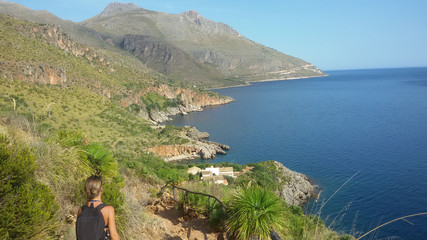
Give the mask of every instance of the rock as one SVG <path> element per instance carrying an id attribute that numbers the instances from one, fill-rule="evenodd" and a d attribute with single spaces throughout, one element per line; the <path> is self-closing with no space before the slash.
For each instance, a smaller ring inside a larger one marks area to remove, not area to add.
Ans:
<path id="1" fill-rule="evenodd" d="M 110 3 L 100 14 L 96 16 L 96 18 L 107 17 L 112 16 L 125 12 L 137 9 L 139 9 L 140 8 L 136 5 L 132 3 L 125 3 L 113 2 L 115 3 Z"/>
<path id="2" fill-rule="evenodd" d="M 311 198 L 315 197 L 317 190 L 318 186 L 312 185 L 309 178 L 305 175 L 291 170 L 287 168 L 282 164 L 278 162 L 274 161 L 276 168 L 284 177 L 288 179 L 288 181 L 283 183 L 283 189 L 277 194 L 281 197 L 289 204 L 292 205 L 301 206 L 305 203 Z"/>
<path id="3" fill-rule="evenodd" d="M 198 157 L 204 159 L 208 159 L 215 158 L 217 154 L 226 154 L 226 150 L 230 150 L 229 146 L 215 142 L 205 140 L 201 140 L 209 137 L 209 134 L 205 132 L 201 132 L 194 127 L 185 127 L 186 131 L 185 135 L 182 135 L 183 138 L 187 138 L 190 142 L 186 144 L 172 145 L 161 145 L 146 149 L 156 155 L 161 157 L 167 161 L 172 161 L 188 159 L 193 159 Z"/>
<path id="4" fill-rule="evenodd" d="M 149 114 L 149 116 L 153 121 L 158 122 L 164 122 L 172 119 L 168 117 L 167 113 L 164 112 L 157 109 L 152 109 Z"/>
<path id="5" fill-rule="evenodd" d="M 66 222 L 71 224 L 75 224 L 76 220 L 77 220 L 77 216 L 76 216 L 73 214 L 68 214 L 66 217 Z"/>
<path id="6" fill-rule="evenodd" d="M 193 127 L 189 127 L 187 131 L 187 136 L 193 139 L 199 140 L 209 138 L 209 133 L 205 132 L 200 132 L 197 128 Z"/>
<path id="7" fill-rule="evenodd" d="M 129 93 L 127 97 L 123 98 L 121 102 L 122 107 L 127 108 L 133 104 L 137 105 L 145 112 L 143 116 L 145 117 L 149 114 L 149 119 L 157 123 L 164 122 L 170 120 L 170 116 L 179 115 L 179 114 L 186 115 L 188 112 L 203 111 L 203 107 L 226 104 L 234 101 L 233 98 L 221 96 L 206 92 L 196 92 L 190 89 L 182 88 L 175 88 L 164 84 L 156 86 L 151 86 L 142 90 L 136 94 Z M 148 93 L 154 93 L 171 100 L 177 101 L 179 99 L 179 104 L 175 107 L 169 107 L 165 110 L 153 109 L 148 113 L 144 104 L 140 99 Z M 199 138 L 205 138 L 203 135 Z M 208 133 L 204 133 L 208 137 Z"/>

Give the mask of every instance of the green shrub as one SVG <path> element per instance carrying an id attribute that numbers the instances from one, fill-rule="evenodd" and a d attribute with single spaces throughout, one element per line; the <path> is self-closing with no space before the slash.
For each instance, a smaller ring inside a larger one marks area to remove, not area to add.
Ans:
<path id="1" fill-rule="evenodd" d="M 230 200 L 229 207 L 229 218 L 227 224 L 228 229 L 232 235 L 238 239 L 244 240 L 256 237 L 261 240 L 264 239 L 269 239 L 270 231 L 280 227 L 282 224 L 285 211 L 285 205 L 283 200 L 273 193 L 261 187 L 253 187 L 245 189 L 245 188 L 240 189 L 236 195 Z"/>
<path id="2" fill-rule="evenodd" d="M 169 182 L 181 182 L 184 180 L 188 179 L 187 170 L 186 166 L 173 163 L 168 163 L 161 159 L 153 155 L 149 154 L 142 153 L 142 156 L 138 159 L 126 160 L 122 162 L 127 167 L 135 170 L 139 177 L 141 177 L 147 180 L 151 180 L 156 181 L 156 179 L 160 179 Z"/>
<path id="3" fill-rule="evenodd" d="M 268 189 L 273 192 L 278 190 L 281 191 L 283 187 L 283 183 L 288 181 L 288 178 L 281 173 L 276 167 L 273 161 L 267 161 L 261 162 L 255 164 L 251 163 L 247 166 L 254 166 L 253 170 L 245 174 L 240 176 L 235 180 L 235 184 L 239 186 L 247 186 L 248 184 L 261 186 L 262 187 Z"/>
<path id="4" fill-rule="evenodd" d="M 103 179 L 108 181 L 113 178 L 118 174 L 118 167 L 117 162 L 110 150 L 98 143 L 92 143 L 84 147 L 85 154 L 88 160 L 92 165 L 98 175 L 102 175 Z"/>
<path id="5" fill-rule="evenodd" d="M 228 217 L 226 211 L 219 202 L 211 198 L 210 198 L 208 202 L 208 207 L 207 211 L 209 218 L 209 225 L 212 229 L 217 230 L 223 230 L 226 221 Z"/>
<path id="6" fill-rule="evenodd" d="M 28 148 L 22 147 L 10 142 L 6 136 L 0 134 L 0 235 L 0 239 L 40 239 L 53 238 L 53 233 L 57 227 L 55 216 L 58 206 L 55 201 L 55 197 L 50 192 L 49 188 L 37 182 L 34 175 L 36 168 L 35 161 L 35 157 Z"/>
<path id="7" fill-rule="evenodd" d="M 85 136 L 80 130 L 79 132 L 66 130 L 59 130 L 56 135 L 56 139 L 62 146 L 67 147 L 79 146 L 83 146 L 87 140 L 87 136 Z"/>
<path id="8" fill-rule="evenodd" d="M 150 92 L 149 92 L 142 96 L 141 99 L 146 106 L 147 112 L 150 112 L 155 109 L 161 110 L 165 110 L 169 107 L 177 107 L 179 103 L 179 99 L 174 99 L 172 100 L 158 94 Z"/>

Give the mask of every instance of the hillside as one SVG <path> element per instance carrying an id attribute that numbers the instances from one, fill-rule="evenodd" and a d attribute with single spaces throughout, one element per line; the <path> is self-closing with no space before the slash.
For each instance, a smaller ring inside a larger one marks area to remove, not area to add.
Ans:
<path id="1" fill-rule="evenodd" d="M 2 116 L 25 119 L 35 124 L 40 132 L 47 134 L 63 129 L 82 131 L 88 134 L 94 139 L 115 147 L 124 154 L 137 155 L 145 149 L 157 145 L 181 144 L 192 141 L 174 134 L 174 130 L 164 131 L 160 128 L 151 128 L 152 123 L 168 120 L 167 115 L 184 114 L 191 111 L 199 111 L 205 106 L 229 103 L 232 99 L 196 89 L 188 89 L 165 84 L 164 79 L 153 74 L 138 61 L 111 51 L 91 48 L 75 42 L 62 32 L 60 26 L 35 24 L 0 14 L 0 80 L 1 84 L 0 109 Z"/>
<path id="2" fill-rule="evenodd" d="M 225 23 L 217 23 L 202 16 L 196 11 L 187 11 L 180 14 L 171 14 L 147 10 L 132 4 L 111 3 L 101 14 L 82 22 L 83 26 L 93 29 L 98 32 L 108 35 L 118 44 L 122 43 L 123 37 L 129 34 L 144 36 L 163 40 L 163 42 L 179 48 L 199 62 L 205 64 L 212 65 L 223 74 L 225 78 L 246 81 L 270 79 L 274 78 L 283 79 L 295 77 L 319 76 L 323 74 L 319 69 L 304 61 L 282 53 L 247 39 Z"/>
<path id="3" fill-rule="evenodd" d="M 189 236 L 198 236 L 210 239 L 227 236 L 228 213 L 209 198 L 193 196 L 188 198 L 184 193 L 179 193 L 180 205 L 172 201 L 171 183 L 196 191 L 213 194 L 232 207 L 237 193 L 250 186 L 273 197 L 280 208 L 281 227 L 276 230 L 283 239 L 345 239 L 327 228 L 318 217 L 304 215 L 301 208 L 290 204 L 300 205 L 314 195 L 313 190 L 307 191 L 299 186 L 311 186 L 307 178 L 271 161 L 251 164 L 252 171 L 230 180 L 228 187 L 202 180 L 199 175 L 188 174 L 189 165 L 163 161 L 197 157 L 209 160 L 217 154 L 225 154 L 229 146 L 205 140 L 209 135 L 191 127 L 179 127 L 158 125 L 173 115 L 203 110 L 203 107 L 231 103 L 233 99 L 193 86 L 197 82 L 187 81 L 185 71 L 177 75 L 176 70 L 190 70 L 196 74 L 212 73 L 205 78 L 204 87 L 236 84 L 235 80 L 216 79 L 211 76 L 225 76 L 221 69 L 213 63 L 200 62 L 185 50 L 158 36 L 124 35 L 116 44 L 111 36 L 78 23 L 62 20 L 45 11 L 33 11 L 16 4 L 0 2 L 0 12 L 6 12 L 10 15 L 0 14 L 0 239 L 75 239 L 76 210 L 86 201 L 83 191 L 84 179 L 93 174 L 101 175 L 104 181 L 102 200 L 115 208 L 120 239 L 184 239 Z M 108 18 L 120 12 L 142 11 L 133 5 L 122 6 L 119 10 L 113 5 L 101 14 L 99 18 Z M 227 163 L 214 165 L 231 168 L 235 171 L 242 171 L 246 166 Z M 141 46 L 154 46 L 159 51 L 149 56 L 141 50 Z M 145 61 L 155 61 L 156 65 L 147 66 Z M 211 163 L 196 165 L 204 169 Z M 220 24 L 221 29 L 227 28 Z"/>
<path id="4" fill-rule="evenodd" d="M 246 82 L 270 79 L 286 79 L 325 76 L 323 72 L 309 63 L 297 58 L 282 53 L 247 39 L 229 26 L 223 23 L 218 23 L 203 17 L 197 11 L 188 11 L 181 14 L 171 14 L 143 9 L 133 4 L 115 3 L 109 4 L 103 12 L 92 18 L 79 23 L 63 20 L 46 11 L 34 11 L 17 4 L 2 1 L 0 5 L 0 12 L 34 22 L 61 25 L 63 31 L 76 41 L 93 47 L 111 50 L 121 55 L 129 54 L 134 56 L 150 68 L 166 76 L 170 81 L 201 88 L 209 88 L 239 85 Z"/>

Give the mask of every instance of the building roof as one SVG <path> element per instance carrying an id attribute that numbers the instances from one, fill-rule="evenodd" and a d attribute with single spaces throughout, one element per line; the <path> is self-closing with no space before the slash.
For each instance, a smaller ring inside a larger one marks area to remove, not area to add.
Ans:
<path id="1" fill-rule="evenodd" d="M 221 173 L 222 172 L 233 172 L 233 167 L 222 167 L 224 168 L 219 168 L 219 172 Z"/>
<path id="2" fill-rule="evenodd" d="M 201 172 L 201 169 L 195 166 L 192 167 L 187 170 L 187 173 L 190 173 L 195 175 L 196 174 L 199 172 Z"/>
<path id="3" fill-rule="evenodd" d="M 233 176 L 233 172 L 220 172 L 219 175 L 221 176 L 225 175 L 229 176 Z"/>

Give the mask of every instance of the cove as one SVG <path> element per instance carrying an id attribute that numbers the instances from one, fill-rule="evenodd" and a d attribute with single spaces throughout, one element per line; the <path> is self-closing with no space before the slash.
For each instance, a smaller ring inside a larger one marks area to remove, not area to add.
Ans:
<path id="1" fill-rule="evenodd" d="M 306 210 L 313 213 L 344 183 L 354 174 L 359 173 L 353 178 L 327 202 L 321 213 L 321 218 L 335 230 L 357 235 L 389 220 L 411 214 L 427 211 L 427 68 L 403 68 L 401 69 L 384 69 L 328 71 L 329 77 L 258 83 L 250 86 L 216 90 L 220 94 L 232 97 L 237 101 L 230 104 L 208 108 L 201 112 L 191 113 L 185 116 L 176 116 L 173 121 L 166 123 L 179 126 L 190 125 L 210 133 L 210 140 L 230 145 L 231 149 L 226 156 L 217 156 L 212 162 L 229 162 L 244 163 L 274 160 L 281 162 L 288 168 L 305 174 L 316 181 L 323 191 L 318 203 L 312 202 Z M 424 239 L 427 234 L 427 216 L 409 218 L 409 222 L 399 221 L 385 227 L 375 233 L 375 238 L 398 237 L 402 239 Z"/>

